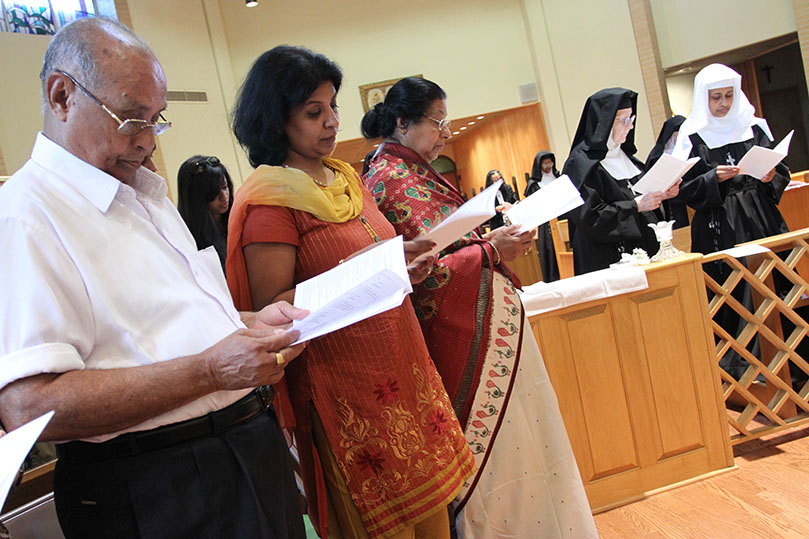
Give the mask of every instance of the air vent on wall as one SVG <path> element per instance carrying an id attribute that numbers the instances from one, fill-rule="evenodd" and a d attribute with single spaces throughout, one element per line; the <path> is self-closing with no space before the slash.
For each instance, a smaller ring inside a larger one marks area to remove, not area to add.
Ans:
<path id="1" fill-rule="evenodd" d="M 538 94 L 537 87 L 535 83 L 531 83 L 527 84 L 521 85 L 519 87 L 520 100 L 522 104 L 524 104 L 538 101 Z"/>
<path id="2" fill-rule="evenodd" d="M 179 91 L 169 90 L 167 93 L 167 100 L 170 102 L 207 102 L 207 93 L 203 91 Z"/>

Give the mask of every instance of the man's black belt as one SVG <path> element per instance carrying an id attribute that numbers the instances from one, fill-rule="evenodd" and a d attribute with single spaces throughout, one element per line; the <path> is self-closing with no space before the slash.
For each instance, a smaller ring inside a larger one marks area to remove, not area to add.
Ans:
<path id="1" fill-rule="evenodd" d="M 273 391 L 270 385 L 257 389 L 234 403 L 220 410 L 192 419 L 155 428 L 150 430 L 126 433 L 104 442 L 98 443 L 75 441 L 56 445 L 58 459 L 74 463 L 89 463 L 142 454 L 223 431 L 246 421 L 270 407 L 272 401 Z"/>

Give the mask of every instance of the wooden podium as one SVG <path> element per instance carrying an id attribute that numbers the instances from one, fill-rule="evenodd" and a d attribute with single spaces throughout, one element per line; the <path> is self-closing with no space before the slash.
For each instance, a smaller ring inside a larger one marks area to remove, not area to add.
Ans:
<path id="1" fill-rule="evenodd" d="M 647 270 L 649 289 L 596 300 L 529 317 L 529 322 L 537 339 L 547 367 L 593 511 L 600 512 L 644 497 L 653 491 L 700 478 L 734 466 L 710 329 L 700 255 L 688 255 L 674 261 L 650 265 Z"/>

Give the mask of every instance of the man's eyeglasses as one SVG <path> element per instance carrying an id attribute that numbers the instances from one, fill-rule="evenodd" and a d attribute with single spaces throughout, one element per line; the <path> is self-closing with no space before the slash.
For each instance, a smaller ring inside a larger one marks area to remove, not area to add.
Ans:
<path id="1" fill-rule="evenodd" d="M 451 120 L 447 118 L 440 120 L 431 117 L 431 116 L 424 114 L 424 117 L 428 118 L 434 122 L 436 122 L 438 130 L 441 131 L 445 129 L 450 130 Z"/>
<path id="2" fill-rule="evenodd" d="M 61 70 L 56 70 L 56 72 L 64 75 L 114 119 L 118 124 L 117 132 L 126 136 L 133 136 L 138 134 L 144 129 L 151 128 L 155 135 L 160 135 L 170 128 L 172 124 L 165 119 L 161 113 L 159 117 L 162 121 L 152 123 L 145 120 L 137 119 L 130 119 L 122 120 L 114 113 L 86 88 L 82 85 L 72 76 L 66 72 Z"/>
<path id="3" fill-rule="evenodd" d="M 220 165 L 221 161 L 215 156 L 210 156 L 193 164 L 195 165 L 195 173 L 200 174 L 204 172 L 207 166 L 216 167 Z"/>
<path id="4" fill-rule="evenodd" d="M 636 115 L 632 115 L 632 116 L 625 118 L 622 119 L 616 118 L 616 122 L 617 122 L 625 126 L 632 124 L 634 124 L 635 118 L 636 120 Z"/>

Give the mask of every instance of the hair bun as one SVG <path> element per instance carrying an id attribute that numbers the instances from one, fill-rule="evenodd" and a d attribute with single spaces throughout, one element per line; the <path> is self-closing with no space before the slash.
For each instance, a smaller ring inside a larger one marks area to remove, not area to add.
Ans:
<path id="1" fill-rule="evenodd" d="M 381 114 L 385 111 L 384 102 L 379 102 L 374 106 L 372 110 L 377 114 Z"/>

